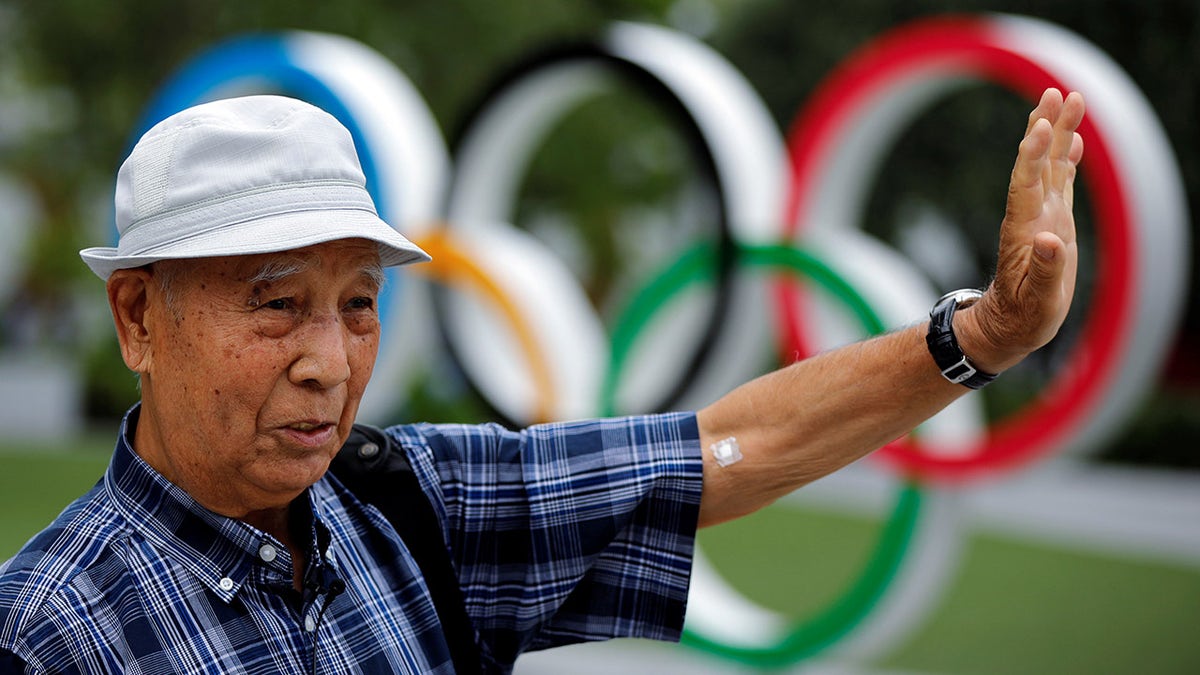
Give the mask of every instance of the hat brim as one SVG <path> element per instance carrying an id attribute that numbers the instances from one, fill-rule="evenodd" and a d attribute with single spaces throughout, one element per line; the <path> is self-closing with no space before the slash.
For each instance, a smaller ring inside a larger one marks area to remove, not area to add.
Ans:
<path id="1" fill-rule="evenodd" d="M 358 209 L 322 209 L 278 214 L 220 227 L 210 232 L 197 234 L 150 250 L 123 253 L 118 247 L 94 247 L 80 251 L 81 258 L 96 275 L 105 280 L 116 270 L 134 268 L 167 259 L 190 259 L 280 252 L 343 239 L 359 238 L 377 242 L 382 266 L 386 267 L 430 261 L 430 256 L 370 211 Z"/>

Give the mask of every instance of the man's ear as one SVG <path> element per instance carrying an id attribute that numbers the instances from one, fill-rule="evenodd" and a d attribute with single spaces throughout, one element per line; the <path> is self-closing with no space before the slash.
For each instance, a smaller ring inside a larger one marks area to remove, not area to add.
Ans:
<path id="1" fill-rule="evenodd" d="M 106 285 L 109 302 L 124 362 L 130 370 L 143 375 L 148 374 L 151 357 L 151 327 L 148 322 L 149 290 L 153 280 L 148 268 L 116 269 L 110 276 Z"/>

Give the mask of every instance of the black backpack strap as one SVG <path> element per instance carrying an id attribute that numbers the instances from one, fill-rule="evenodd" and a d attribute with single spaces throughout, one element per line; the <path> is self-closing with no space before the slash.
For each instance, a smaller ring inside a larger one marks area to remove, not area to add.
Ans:
<path id="1" fill-rule="evenodd" d="M 417 563 L 428 587 L 458 674 L 467 675 L 482 672 L 481 657 L 475 638 L 475 631 L 466 610 L 464 597 L 446 546 L 440 523 L 433 506 L 422 490 L 404 451 L 380 428 L 356 423 L 347 441 L 329 467 L 336 477 L 363 502 L 375 506 L 387 519 L 402 539 Z"/>
<path id="2" fill-rule="evenodd" d="M 28 667 L 27 662 L 20 658 L 12 651 L 5 648 L 0 648 L 0 673 L 25 673 Z"/>

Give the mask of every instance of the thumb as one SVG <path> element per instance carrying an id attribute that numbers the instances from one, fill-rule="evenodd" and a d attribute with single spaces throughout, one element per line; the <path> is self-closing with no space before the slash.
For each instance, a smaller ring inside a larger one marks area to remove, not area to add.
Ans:
<path id="1" fill-rule="evenodd" d="M 1042 232 L 1034 237 L 1033 248 L 1028 274 L 1028 280 L 1033 285 L 1031 289 L 1035 294 L 1039 295 L 1057 286 L 1060 282 L 1064 269 L 1066 256 L 1064 254 L 1065 245 L 1059 237 L 1049 232 Z"/>

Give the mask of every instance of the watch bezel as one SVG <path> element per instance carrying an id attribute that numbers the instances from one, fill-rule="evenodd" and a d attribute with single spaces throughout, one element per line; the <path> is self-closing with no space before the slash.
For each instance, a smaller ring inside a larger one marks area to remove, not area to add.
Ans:
<path id="1" fill-rule="evenodd" d="M 956 309 L 969 307 L 983 297 L 983 290 L 972 288 L 962 288 L 943 294 L 934 305 L 934 311 L 947 302 L 951 300 L 957 301 Z"/>

